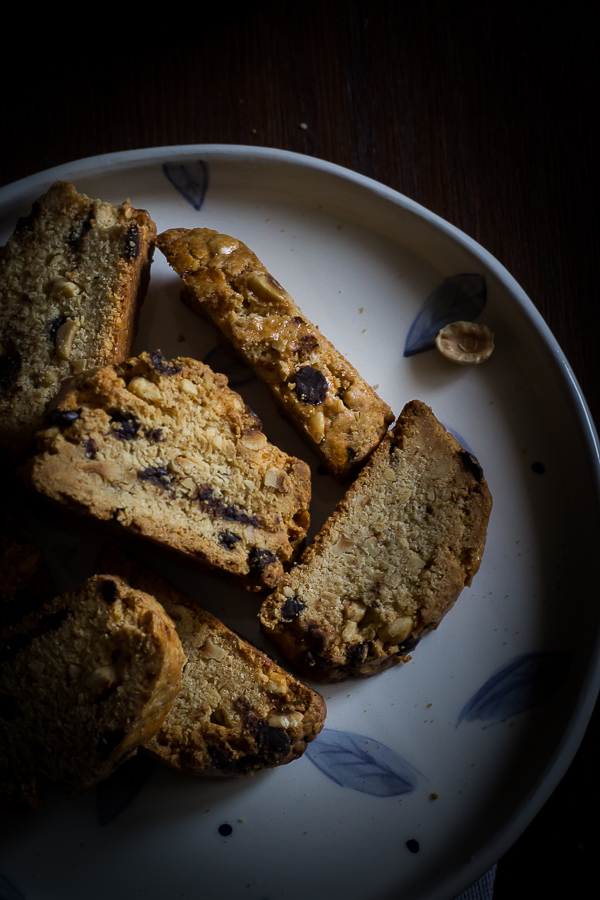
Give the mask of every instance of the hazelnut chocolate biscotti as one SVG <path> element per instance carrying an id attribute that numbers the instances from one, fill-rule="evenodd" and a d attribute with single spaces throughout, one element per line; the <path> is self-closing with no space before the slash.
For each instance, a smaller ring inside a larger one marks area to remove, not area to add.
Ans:
<path id="1" fill-rule="evenodd" d="M 339 681 L 347 677 L 371 675 L 403 660 L 425 633 L 436 626 L 478 570 L 484 548 L 492 501 L 480 464 L 447 432 L 424 402 L 408 402 L 395 425 L 292 571 L 284 576 L 273 594 L 264 601 L 260 614 L 261 626 L 291 663 L 314 680 Z"/>
<path id="2" fill-rule="evenodd" d="M 181 686 L 184 653 L 174 625 L 155 598 L 128 586 L 118 577 L 94 576 L 75 590 L 53 599 L 0 633 L 0 808 L 40 807 L 48 781 L 59 786 L 68 798 L 76 797 L 106 777 L 158 730 Z"/>
<path id="3" fill-rule="evenodd" d="M 252 774 L 261 769 L 284 765 L 300 757 L 322 729 L 326 714 L 325 702 L 319 694 L 299 681 L 264 654 L 159 577 L 116 548 L 110 546 L 102 555 L 99 565 L 102 571 L 114 572 L 124 578 L 127 583 L 156 597 L 174 622 L 186 656 L 182 688 L 158 732 L 142 748 L 160 762 L 178 771 L 195 775 L 232 776 Z"/>
<path id="4" fill-rule="evenodd" d="M 11 458 L 20 454 L 40 422 L 45 405 L 53 397 L 64 378 L 90 367 L 121 360 L 130 355 L 140 307 L 147 287 L 156 227 L 146 211 L 133 208 L 129 201 L 117 205 L 92 199 L 77 191 L 70 182 L 58 181 L 33 204 L 30 214 L 20 219 L 6 245 L 0 249 L 0 448 Z"/>
<path id="5" fill-rule="evenodd" d="M 305 316 L 286 290 L 277 282 L 251 250 L 237 239 L 207 228 L 177 228 L 163 232 L 157 239 L 157 245 L 175 271 L 181 276 L 184 286 L 182 297 L 187 304 L 217 326 L 228 342 L 272 391 L 282 410 L 321 459 L 332 475 L 342 481 L 356 474 L 383 437 L 394 418 L 393 413 L 365 380 Z"/>
<path id="6" fill-rule="evenodd" d="M 37 451 L 21 471 L 26 482 L 43 496 L 118 530 L 121 535 L 146 540 L 183 562 L 232 579 L 253 590 L 272 588 L 296 556 L 309 524 L 310 470 L 306 463 L 290 456 L 268 442 L 260 422 L 222 376 L 197 360 L 179 358 L 168 361 L 157 351 L 78 375 L 66 381 L 47 412 L 44 428 L 36 434 Z"/>

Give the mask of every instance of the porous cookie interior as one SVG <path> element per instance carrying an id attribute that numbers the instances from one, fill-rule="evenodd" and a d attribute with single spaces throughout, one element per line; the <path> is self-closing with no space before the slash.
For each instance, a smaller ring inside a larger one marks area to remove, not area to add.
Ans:
<path id="1" fill-rule="evenodd" d="M 145 749 L 163 762 L 180 770 L 202 775 L 244 775 L 261 768 L 285 764 L 299 757 L 321 729 L 326 715 L 325 703 L 321 697 L 214 617 L 116 547 L 110 546 L 103 552 L 100 565 L 103 570 L 117 573 L 133 586 L 152 594 L 163 606 L 175 624 L 186 656 L 181 690 L 157 734 L 145 745 Z"/>
<path id="2" fill-rule="evenodd" d="M 392 412 L 360 374 L 305 316 L 289 294 L 269 272 L 252 251 L 238 240 L 210 229 L 173 229 L 158 237 L 157 244 L 183 279 L 186 286 L 183 296 L 186 302 L 213 321 L 236 349 L 270 387 L 290 418 L 310 440 L 336 477 L 346 477 L 359 466 L 379 442 L 393 420 Z"/>
<path id="3" fill-rule="evenodd" d="M 148 240 L 155 235 L 155 227 L 145 212 L 135 210 L 128 201 L 118 206 L 91 199 L 75 190 L 68 182 L 57 182 L 33 207 L 29 216 L 19 220 L 14 234 L 0 251 L 0 408 L 4 413 L 3 429 L 15 434 L 37 423 L 45 405 L 53 396 L 64 378 L 92 366 L 120 358 L 127 353 L 135 320 L 134 306 L 137 286 L 128 284 L 142 252 L 144 262 L 148 255 Z"/>
<path id="4" fill-rule="evenodd" d="M 114 522 L 190 556 L 193 560 L 255 583 L 274 584 L 296 552 L 309 524 L 310 474 L 308 466 L 269 443 L 256 416 L 247 408 L 237 393 L 228 388 L 226 378 L 195 360 L 180 359 L 169 362 L 157 351 L 116 367 L 108 367 L 80 376 L 66 387 L 48 418 L 48 427 L 37 436 L 40 450 L 28 470 L 33 485 L 47 495 L 89 511 L 98 518 Z"/>
<path id="5" fill-rule="evenodd" d="M 75 796 L 108 774 L 119 761 L 157 730 L 179 687 L 184 656 L 173 625 L 155 599 L 128 587 L 120 579 L 95 576 L 75 591 L 55 599 L 3 632 L 3 646 L 0 654 L 1 718 L 0 740 L 8 766 L 1 798 L 19 791 L 19 773 L 51 780 Z"/>
<path id="6" fill-rule="evenodd" d="M 301 564 L 284 577 L 274 594 L 263 603 L 260 622 L 292 660 L 303 667 L 310 667 L 314 677 L 339 678 L 351 673 L 368 674 L 381 665 L 393 663 L 410 650 L 423 632 L 437 623 L 479 568 L 492 499 L 478 464 L 442 427 L 424 404 L 414 401 L 405 410 L 392 434 L 386 438 L 327 524 L 303 556 Z"/>

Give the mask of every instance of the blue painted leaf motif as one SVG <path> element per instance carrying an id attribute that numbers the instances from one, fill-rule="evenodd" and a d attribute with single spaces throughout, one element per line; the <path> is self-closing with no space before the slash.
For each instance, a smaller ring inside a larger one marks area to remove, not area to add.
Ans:
<path id="1" fill-rule="evenodd" d="M 98 824 L 103 826 L 110 823 L 132 803 L 149 779 L 154 767 L 153 761 L 143 753 L 138 753 L 133 758 L 122 765 L 105 781 L 100 783 L 97 788 L 96 799 L 96 811 Z"/>
<path id="2" fill-rule="evenodd" d="M 552 652 L 547 651 L 522 654 L 495 672 L 464 706 L 457 720 L 457 727 L 463 721 L 484 721 L 494 724 L 528 710 L 538 705 L 558 689 L 566 677 L 571 661 L 571 653 L 558 651 Z"/>
<path id="3" fill-rule="evenodd" d="M 246 384 L 254 380 L 256 377 L 251 369 L 247 366 L 238 358 L 230 354 L 222 346 L 218 345 L 206 354 L 203 361 L 215 371 L 227 376 L 231 387 Z"/>
<path id="4" fill-rule="evenodd" d="M 364 735 L 325 728 L 306 753 L 311 762 L 330 779 L 341 786 L 379 797 L 387 797 L 411 793 L 415 790 L 419 773 L 410 764 L 388 747 L 375 740 Z"/>
<path id="5" fill-rule="evenodd" d="M 209 167 L 204 161 L 199 160 L 194 163 L 188 164 L 169 162 L 163 164 L 163 171 L 166 177 L 170 182 L 180 193 L 197 211 L 201 209 L 208 189 L 209 181 Z"/>
<path id="6" fill-rule="evenodd" d="M 10 881 L 7 877 L 0 873 L 0 900 L 25 900 L 24 896 Z"/>
<path id="7" fill-rule="evenodd" d="M 403 356 L 408 357 L 433 348 L 438 331 L 446 325 L 456 321 L 473 321 L 482 311 L 487 301 L 487 289 L 485 277 L 480 274 L 465 273 L 446 278 L 429 296 L 423 304 L 408 333 Z"/>

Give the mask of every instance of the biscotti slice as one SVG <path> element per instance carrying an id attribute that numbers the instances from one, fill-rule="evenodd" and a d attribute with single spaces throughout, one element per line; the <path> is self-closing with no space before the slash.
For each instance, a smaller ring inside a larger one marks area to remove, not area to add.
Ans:
<path id="1" fill-rule="evenodd" d="M 38 807 L 43 802 L 44 785 L 49 781 L 59 786 L 69 798 L 76 797 L 107 776 L 158 730 L 181 685 L 184 656 L 175 626 L 153 597 L 127 586 L 120 578 L 96 575 L 75 590 L 58 597 L 0 633 L 0 747 L 2 763 L 0 775 L 0 805 L 8 808 L 21 806 Z"/>
<path id="2" fill-rule="evenodd" d="M 260 614 L 261 626 L 292 664 L 316 680 L 339 681 L 351 675 L 370 675 L 402 660 L 426 632 L 437 625 L 478 570 L 484 548 L 492 500 L 479 463 L 447 432 L 424 403 L 414 400 L 406 405 L 396 424 L 304 554 L 299 565 L 283 578 L 274 593 L 264 601 Z"/>
<path id="3" fill-rule="evenodd" d="M 68 182 L 57 181 L 33 205 L 30 215 L 18 221 L 13 234 L 0 252 L 0 446 L 11 458 L 21 453 L 40 422 L 46 402 L 55 395 L 62 379 L 83 369 L 123 359 L 130 355 L 140 306 L 146 290 L 156 228 L 146 211 L 133 208 L 128 200 L 120 205 L 90 199 Z"/>
<path id="4" fill-rule="evenodd" d="M 365 380 L 305 316 L 286 290 L 276 281 L 252 251 L 239 240 L 206 228 L 187 229 L 178 228 L 166 231 L 157 237 L 157 245 L 184 282 L 183 298 L 188 305 L 212 321 L 242 358 L 271 389 L 282 410 L 321 459 L 332 475 L 342 482 L 355 474 L 384 436 L 395 416 Z"/>
<path id="5" fill-rule="evenodd" d="M 268 657 L 163 580 L 112 546 L 101 556 L 100 569 L 120 575 L 135 588 L 149 592 L 158 599 L 174 622 L 186 656 L 182 688 L 158 732 L 143 748 L 159 761 L 179 771 L 199 775 L 238 776 L 286 764 L 300 757 L 322 729 L 326 714 L 325 702 L 319 694 L 300 682 Z"/>
<path id="6" fill-rule="evenodd" d="M 35 490 L 77 512 L 84 513 L 126 535 L 153 542 L 154 546 L 177 556 L 178 560 L 232 579 L 253 590 L 273 587 L 297 554 L 309 524 L 310 470 L 306 463 L 288 455 L 269 443 L 258 420 L 223 377 L 201 362 L 181 357 L 168 362 L 158 351 L 76 376 L 65 384 L 46 416 L 46 428 L 37 434 L 38 451 L 24 470 L 24 477 Z"/>

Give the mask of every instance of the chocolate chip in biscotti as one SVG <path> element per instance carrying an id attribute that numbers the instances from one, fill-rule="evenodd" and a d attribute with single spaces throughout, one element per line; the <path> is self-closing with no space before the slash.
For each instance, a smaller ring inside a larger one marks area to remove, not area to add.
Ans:
<path id="1" fill-rule="evenodd" d="M 186 596 L 113 545 L 106 547 L 98 563 L 103 570 L 114 572 L 134 588 L 151 593 L 162 605 L 175 624 L 186 658 L 182 688 L 157 734 L 143 746 L 146 752 L 174 770 L 201 776 L 241 777 L 263 769 L 290 763 L 301 756 L 310 742 L 319 734 L 325 721 L 326 709 L 323 698 Z"/>
<path id="2" fill-rule="evenodd" d="M 7 699 L 0 707 L 0 718 L 5 710 L 19 710 L 7 729 L 0 726 L 0 756 L 6 764 L 0 775 L 0 807 L 41 806 L 46 783 L 57 785 L 70 798 L 78 796 L 108 776 L 119 762 L 156 733 L 181 686 L 185 656 L 173 623 L 162 607 L 151 595 L 131 587 L 117 576 L 96 575 L 68 593 L 52 599 L 17 622 L 0 630 L 0 647 L 11 649 L 0 667 L 0 695 Z"/>
<path id="3" fill-rule="evenodd" d="M 422 637 L 438 624 L 479 570 L 493 501 L 479 463 L 467 453 L 421 400 L 407 403 L 394 428 L 382 442 L 299 561 L 281 580 L 272 594 L 263 603 L 260 615 L 261 627 L 287 659 L 304 674 L 320 681 L 340 681 L 351 676 L 370 676 L 404 660 Z M 301 615 L 293 615 L 297 603 L 302 603 Z"/>
<path id="4" fill-rule="evenodd" d="M 293 377 L 295 384 L 295 392 L 301 402 L 313 405 L 319 405 L 324 401 L 327 394 L 328 387 L 328 383 L 326 378 L 321 371 L 311 366 L 298 367 Z"/>
<path id="5" fill-rule="evenodd" d="M 34 432 L 41 427 L 48 404 L 55 399 L 62 383 L 76 373 L 131 356 L 139 315 L 139 308 L 146 292 L 156 229 L 147 212 L 133 208 L 128 201 L 119 205 L 92 199 L 77 191 L 71 183 L 57 180 L 34 205 L 31 215 L 22 219 L 0 252 L 2 260 L 0 319 L 0 447 L 11 461 L 18 464 L 26 452 Z M 18 352 L 18 358 L 2 345 L 10 338 Z"/>
<path id="6" fill-rule="evenodd" d="M 117 410 L 111 412 L 110 420 L 110 424 L 117 423 L 117 427 L 112 430 L 113 436 L 122 441 L 127 441 L 132 440 L 136 437 L 141 426 L 141 422 L 136 419 L 135 415 Z"/>
<path id="7" fill-rule="evenodd" d="M 56 417 L 82 411 L 69 433 L 47 428 L 36 435 L 38 451 L 22 470 L 24 479 L 44 496 L 54 499 L 74 512 L 123 530 L 123 536 L 145 542 L 193 567 L 222 576 L 256 592 L 271 589 L 298 556 L 310 522 L 310 468 L 305 462 L 290 456 L 269 442 L 258 420 L 239 395 L 228 387 L 226 378 L 199 361 L 183 358 L 167 361 L 162 355 L 144 353 L 121 364 L 87 370 L 67 381 L 56 403 Z"/>
<path id="8" fill-rule="evenodd" d="M 66 428 L 73 424 L 81 415 L 81 408 L 73 409 L 67 409 L 56 407 L 49 410 L 46 416 L 46 420 L 48 424 L 57 426 L 60 428 Z"/>
<path id="9" fill-rule="evenodd" d="M 155 467 L 151 466 L 137 473 L 137 477 L 142 481 L 146 481 L 161 487 L 167 489 L 171 486 L 172 478 L 167 468 L 164 466 Z"/>
<path id="10" fill-rule="evenodd" d="M 181 371 L 181 367 L 166 360 L 166 359 L 159 349 L 150 353 L 150 359 L 155 370 L 160 374 L 170 376 L 174 375 Z"/>
<path id="11" fill-rule="evenodd" d="M 136 223 L 133 223 L 126 234 L 124 252 L 125 258 L 130 261 L 137 259 L 140 251 L 140 239 L 139 228 Z"/>
<path id="12" fill-rule="evenodd" d="M 156 244 L 183 282 L 182 301 L 216 326 L 241 360 L 266 384 L 289 419 L 334 477 L 342 483 L 355 476 L 385 435 L 394 418 L 393 412 L 364 378 L 305 315 L 289 294 L 271 274 L 250 248 L 237 238 L 206 228 L 174 228 L 159 234 Z M 349 445 L 355 454 L 347 455 Z"/>

